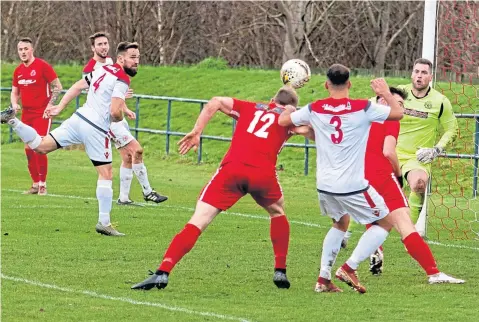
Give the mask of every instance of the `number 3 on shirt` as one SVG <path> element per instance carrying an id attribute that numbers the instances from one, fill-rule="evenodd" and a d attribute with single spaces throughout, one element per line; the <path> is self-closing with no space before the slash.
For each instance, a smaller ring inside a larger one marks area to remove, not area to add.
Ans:
<path id="1" fill-rule="evenodd" d="M 247 130 L 247 132 L 252 133 L 256 136 L 262 138 L 267 138 L 269 134 L 267 131 L 270 126 L 272 125 L 275 120 L 275 114 L 271 113 L 266 113 L 265 115 L 265 111 L 259 110 L 254 113 L 255 115 L 254 119 L 251 122 Z M 264 122 L 263 126 L 253 133 L 255 129 L 258 122 L 259 121 L 260 121 Z"/>
<path id="2" fill-rule="evenodd" d="M 105 77 L 106 73 L 104 74 L 97 79 L 93 84 L 94 90 L 94 92 L 96 92 L 100 84 L 103 80 Z"/>
<path id="3" fill-rule="evenodd" d="M 331 139 L 334 144 L 340 144 L 343 138 L 343 132 L 341 129 L 342 122 L 340 117 L 336 115 L 337 116 L 333 116 L 330 121 L 330 124 L 334 126 L 334 129 L 337 131 L 332 134 L 331 135 Z"/>

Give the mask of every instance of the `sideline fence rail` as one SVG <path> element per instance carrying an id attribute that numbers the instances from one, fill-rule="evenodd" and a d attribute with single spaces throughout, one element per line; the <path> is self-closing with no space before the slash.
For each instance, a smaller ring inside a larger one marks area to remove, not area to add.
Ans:
<path id="1" fill-rule="evenodd" d="M 136 114 L 135 127 L 130 129 L 134 134 L 135 138 L 138 138 L 138 133 L 142 132 L 145 133 L 166 135 L 166 142 L 165 151 L 169 155 L 170 145 L 170 136 L 183 136 L 188 133 L 173 131 L 171 129 L 171 115 L 173 102 L 177 102 L 197 104 L 200 112 L 208 101 L 204 100 L 183 98 L 174 97 L 134 94 L 132 99 L 135 99 L 135 112 Z M 140 101 L 145 99 L 152 100 L 158 100 L 167 101 L 167 111 L 166 130 L 162 130 L 146 128 L 140 128 L 140 121 L 141 117 L 140 110 Z M 479 151 L 479 114 L 455 114 L 457 118 L 464 118 L 475 119 L 474 142 L 474 154 L 445 154 L 440 157 L 450 158 L 474 159 L 473 176 L 472 189 L 473 187 L 473 197 L 477 196 L 478 181 Z M 304 175 L 308 175 L 309 171 L 309 149 L 315 149 L 315 145 L 310 143 L 308 139 L 305 139 L 304 143 L 286 143 L 285 147 L 295 147 L 304 149 Z M 231 137 L 226 137 L 207 135 L 201 135 L 200 144 L 197 153 L 197 162 L 201 163 L 203 149 L 202 147 L 203 139 L 222 141 L 231 141 Z M 10 127 L 9 138 L 9 143 L 13 141 L 13 133 Z M 77 110 L 80 106 L 79 97 L 77 97 L 75 102 Z M 0 88 L 0 91 L 11 91 L 11 88 Z M 232 132 L 234 132 L 236 123 L 234 120 L 232 127 Z M 61 121 L 53 121 L 54 124 L 61 124 Z M 62 93 L 67 92 L 63 89 Z"/>

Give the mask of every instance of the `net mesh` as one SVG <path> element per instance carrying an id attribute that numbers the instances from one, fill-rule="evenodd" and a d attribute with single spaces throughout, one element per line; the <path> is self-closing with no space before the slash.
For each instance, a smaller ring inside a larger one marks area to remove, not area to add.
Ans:
<path id="1" fill-rule="evenodd" d="M 431 191 L 428 200 L 428 239 L 479 239 L 479 203 L 477 199 L 477 173 L 478 161 L 474 156 L 478 156 L 479 128 L 479 102 L 478 98 L 479 80 L 479 2 L 469 1 L 438 1 L 437 19 L 438 23 L 436 50 L 436 77 L 435 88 L 448 97 L 452 103 L 455 113 L 464 114 L 458 118 L 459 130 L 458 136 L 454 143 L 447 147 L 448 158 L 439 158 L 434 161 L 432 171 Z"/>

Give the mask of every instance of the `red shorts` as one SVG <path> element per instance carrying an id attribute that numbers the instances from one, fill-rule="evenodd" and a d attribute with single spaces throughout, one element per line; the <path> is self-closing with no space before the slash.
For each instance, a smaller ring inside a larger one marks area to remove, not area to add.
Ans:
<path id="1" fill-rule="evenodd" d="M 198 199 L 221 210 L 226 210 L 233 206 L 236 202 L 246 194 L 249 193 L 258 204 L 263 207 L 269 206 L 277 201 L 283 196 L 281 187 L 278 181 L 275 169 L 267 169 L 254 167 L 239 163 L 232 162 L 221 166 L 202 190 Z"/>
<path id="2" fill-rule="evenodd" d="M 400 186 L 394 173 L 389 174 L 376 179 L 372 179 L 368 178 L 369 182 L 383 198 L 390 212 L 403 207 L 409 207 L 407 200 Z"/>
<path id="3" fill-rule="evenodd" d="M 49 133 L 51 124 L 51 119 L 44 119 L 42 114 L 32 114 L 22 113 L 21 121 L 27 125 L 30 126 L 35 129 L 40 136 L 45 136 Z"/>

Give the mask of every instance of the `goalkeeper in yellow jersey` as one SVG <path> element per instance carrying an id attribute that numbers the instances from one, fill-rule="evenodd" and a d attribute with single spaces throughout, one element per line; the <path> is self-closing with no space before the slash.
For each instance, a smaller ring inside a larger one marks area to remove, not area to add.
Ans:
<path id="1" fill-rule="evenodd" d="M 446 146 L 454 140 L 457 133 L 458 125 L 449 99 L 439 92 L 429 86 L 432 79 L 432 63 L 423 57 L 415 61 L 411 77 L 412 84 L 397 86 L 407 92 L 409 98 L 404 102 L 405 108 L 404 116 L 400 123 L 400 131 L 397 144 L 397 152 L 403 177 L 406 179 L 411 189 L 409 199 L 412 221 L 416 223 L 424 201 L 424 196 L 428 180 L 431 174 L 431 162 L 445 150 Z M 438 141 L 440 125 L 445 132 Z"/>

